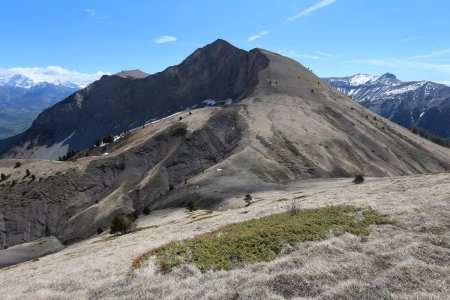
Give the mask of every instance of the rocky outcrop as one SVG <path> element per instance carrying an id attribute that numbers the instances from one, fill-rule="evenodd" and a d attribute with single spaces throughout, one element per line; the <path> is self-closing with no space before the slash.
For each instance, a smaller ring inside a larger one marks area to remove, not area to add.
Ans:
<path id="1" fill-rule="evenodd" d="M 73 242 L 96 233 L 99 228 L 104 230 L 108 229 L 114 214 L 128 206 L 128 212 L 142 211 L 144 207 L 155 207 L 159 205 L 157 199 L 162 198 L 177 185 L 183 185 L 186 181 L 226 158 L 238 147 L 245 128 L 238 115 L 239 107 L 230 107 L 212 115 L 201 128 L 192 132 L 183 124 L 176 124 L 151 137 L 139 146 L 110 158 L 106 156 L 94 160 L 82 171 L 71 168 L 43 179 L 34 181 L 17 179 L 17 183 L 12 186 L 12 180 L 0 185 L 0 247 L 15 245 L 44 236 L 56 236 L 64 243 Z M 179 202 L 171 205 L 183 204 Z"/>

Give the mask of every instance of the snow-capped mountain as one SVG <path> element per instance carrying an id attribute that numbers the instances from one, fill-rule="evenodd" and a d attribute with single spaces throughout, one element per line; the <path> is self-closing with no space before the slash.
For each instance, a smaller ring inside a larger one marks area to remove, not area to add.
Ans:
<path id="1" fill-rule="evenodd" d="M 78 81 L 74 82 L 70 81 L 65 81 L 57 79 L 47 80 L 34 80 L 24 75 L 17 73 L 9 72 L 7 73 L 0 74 L 0 87 L 18 87 L 22 88 L 29 89 L 37 85 L 50 84 L 58 86 L 62 86 L 72 88 L 81 89 L 92 83 L 87 81 Z"/>
<path id="2" fill-rule="evenodd" d="M 55 82 L 37 81 L 21 74 L 11 73 L 4 73 L 0 75 L 0 139 L 15 135 L 27 129 L 40 112 L 75 92 L 84 86 L 78 83 L 68 82 Z"/>
<path id="3" fill-rule="evenodd" d="M 450 138 L 450 87 L 445 85 L 428 81 L 422 81 L 404 82 L 398 79 L 393 74 L 387 73 L 380 76 L 376 76 L 364 74 L 358 74 L 347 77 L 340 77 L 324 78 L 327 82 L 339 91 L 373 111 L 407 128 L 417 127 L 423 129 L 432 134 L 444 138 Z"/>

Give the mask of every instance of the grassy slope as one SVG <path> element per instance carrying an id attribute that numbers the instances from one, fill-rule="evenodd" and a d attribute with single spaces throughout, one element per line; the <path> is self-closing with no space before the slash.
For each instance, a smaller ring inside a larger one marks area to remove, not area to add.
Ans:
<path id="1" fill-rule="evenodd" d="M 258 201 L 247 207 L 241 195 L 242 208 L 221 212 L 200 211 L 189 213 L 182 209 L 157 211 L 139 220 L 140 231 L 111 239 L 107 234 L 71 246 L 58 253 L 0 271 L 0 293 L 7 299 L 144 299 L 289 299 L 293 297 L 312 297 L 316 299 L 445 299 L 450 292 L 450 234 L 448 228 L 450 221 L 450 173 L 444 174 L 376 179 L 368 179 L 364 184 L 354 185 L 348 180 L 335 180 L 293 184 L 282 190 L 267 191 L 252 194 Z M 159 273 L 153 257 L 129 275 L 132 259 L 152 248 L 156 248 L 173 240 L 181 240 L 231 224 L 286 211 L 290 201 L 283 200 L 298 197 L 300 208 L 305 209 L 322 207 L 328 205 L 352 205 L 360 207 L 370 206 L 391 218 L 396 223 L 373 227 L 367 239 L 347 233 L 340 236 L 300 243 L 274 260 L 227 271 L 211 271 L 203 273 L 193 266 L 183 266 L 176 268 L 169 274 Z"/>

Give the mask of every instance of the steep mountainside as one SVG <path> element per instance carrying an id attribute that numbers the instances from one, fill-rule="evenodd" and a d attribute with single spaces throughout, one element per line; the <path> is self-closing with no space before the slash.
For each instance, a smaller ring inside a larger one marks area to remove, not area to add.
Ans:
<path id="1" fill-rule="evenodd" d="M 40 114 L 29 130 L 15 138 L 16 142 L 7 152 L 4 157 L 57 159 L 68 151 L 87 148 L 98 139 L 111 134 L 117 134 L 184 109 L 198 105 L 207 100 L 238 100 L 251 91 L 256 82 L 256 73 L 267 65 L 266 58 L 257 51 L 247 52 L 234 47 L 226 42 L 221 40 L 196 51 L 179 65 L 168 68 L 164 71 L 144 78 L 138 78 L 120 75 L 104 76 L 86 88 L 76 93 Z"/>
<path id="2" fill-rule="evenodd" d="M 0 77 L 0 139 L 12 136 L 21 133 L 27 129 L 40 112 L 60 101 L 69 95 L 79 90 L 79 86 L 69 83 L 62 85 L 57 85 L 45 82 L 36 83 L 24 76 L 20 75 Z"/>
<path id="3" fill-rule="evenodd" d="M 450 87 L 445 85 L 427 81 L 403 82 L 399 80 L 392 74 L 387 73 L 381 76 L 374 76 L 363 74 L 358 74 L 350 77 L 334 78 L 324 78 L 327 82 L 339 91 L 357 101 L 367 108 L 407 128 L 411 128 L 415 126 L 441 138 L 450 138 Z"/>
<path id="4" fill-rule="evenodd" d="M 267 189 L 285 188 L 284 183 L 301 178 L 348 177 L 361 173 L 367 176 L 390 176 L 442 171 L 450 169 L 450 150 L 425 140 L 348 99 L 295 61 L 258 48 L 247 52 L 236 48 L 224 41 L 219 40 L 196 51 L 179 65 L 142 79 L 128 79 L 117 76 L 105 77 L 44 112 L 21 139 L 33 138 L 33 143 L 62 143 L 60 137 L 72 136 L 66 141 L 72 146 L 90 145 L 92 140 L 113 130 L 126 131 L 112 143 L 80 152 L 72 161 L 20 160 L 21 166 L 15 167 L 17 159 L 0 160 L 0 171 L 7 178 L 0 183 L 0 246 L 9 246 L 47 236 L 55 236 L 66 244 L 97 234 L 97 229 L 106 229 L 117 211 L 142 212 L 145 207 L 156 209 L 183 205 L 192 200 L 202 207 L 222 210 L 236 206 L 237 196 Z M 206 99 L 233 100 L 231 105 L 184 110 L 198 105 Z M 143 124 L 150 119 L 167 115 L 178 111 L 175 115 L 128 131 L 132 122 Z M 7 154 L 22 151 L 37 152 L 33 145 L 26 141 Z"/>

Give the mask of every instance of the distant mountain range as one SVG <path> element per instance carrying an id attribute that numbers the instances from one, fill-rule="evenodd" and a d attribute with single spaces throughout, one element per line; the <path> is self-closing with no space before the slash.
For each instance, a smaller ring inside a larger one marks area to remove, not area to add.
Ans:
<path id="1" fill-rule="evenodd" d="M 88 85 L 90 82 L 78 82 L 60 81 L 54 80 L 50 82 L 44 81 L 35 81 L 28 77 L 21 74 L 13 73 L 0 74 L 0 139 L 10 137 L 26 130 L 39 113 L 80 89 Z"/>
<path id="2" fill-rule="evenodd" d="M 411 128 L 416 127 L 424 130 L 433 135 L 443 138 L 450 138 L 450 87 L 445 85 L 428 81 L 420 81 L 404 82 L 397 79 L 395 75 L 388 73 L 380 76 L 375 76 L 364 74 L 358 74 L 347 77 L 340 77 L 324 78 L 327 82 L 339 91 L 369 109 L 407 128 Z"/>

